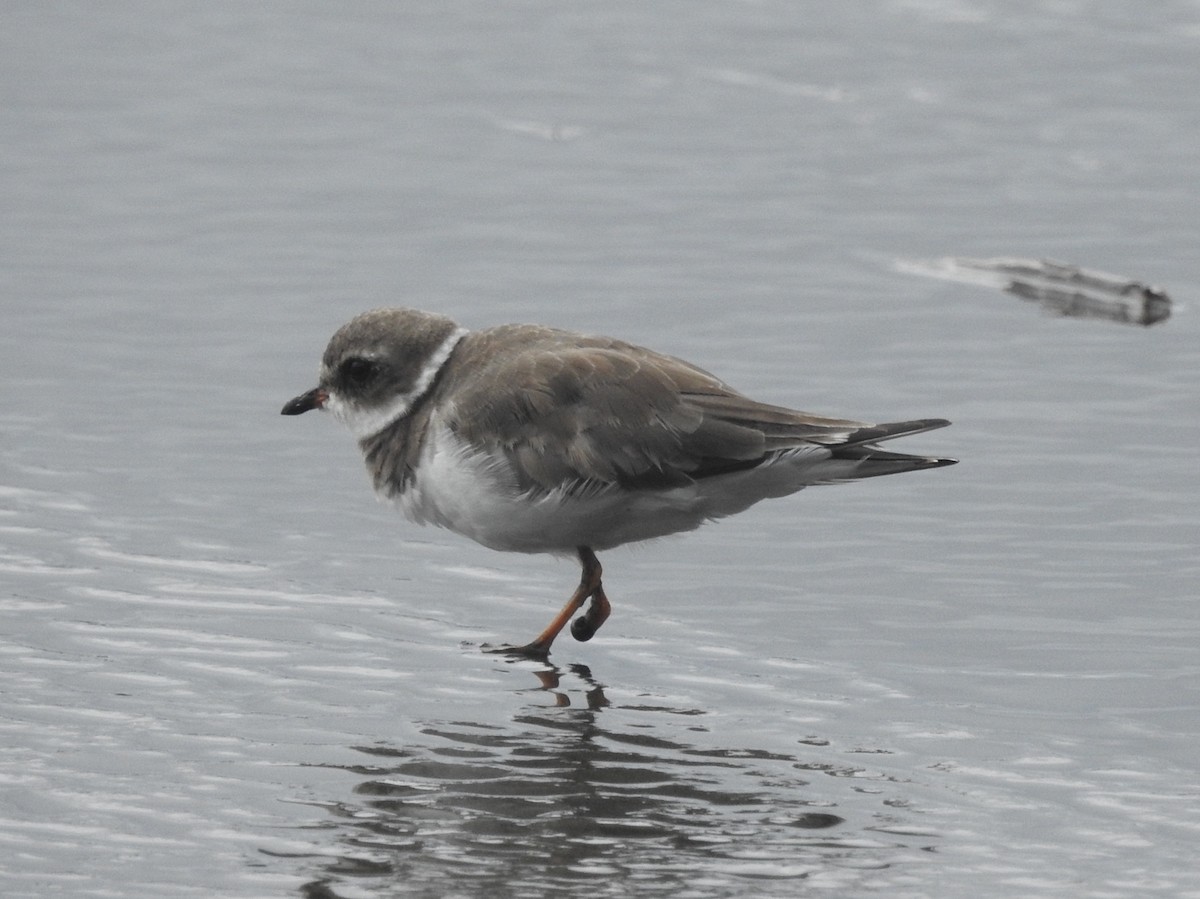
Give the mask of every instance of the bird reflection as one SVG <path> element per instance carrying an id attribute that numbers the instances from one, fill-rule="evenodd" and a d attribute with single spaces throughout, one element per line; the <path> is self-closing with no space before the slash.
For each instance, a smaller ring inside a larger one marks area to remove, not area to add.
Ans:
<path id="1" fill-rule="evenodd" d="M 562 669 L 553 665 L 533 671 L 540 684 L 537 690 L 548 692 L 553 696 L 556 706 L 561 708 L 570 707 L 572 703 L 568 693 L 560 688 L 564 673 Z M 610 704 L 605 696 L 603 686 L 594 679 L 590 670 L 587 666 L 575 663 L 568 666 L 569 673 L 587 684 L 588 688 L 585 692 L 585 701 L 587 709 L 598 710 L 606 707 Z"/>
<path id="2" fill-rule="evenodd" d="M 331 812 L 337 844 L 321 853 L 323 874 L 307 886 L 307 896 L 338 897 L 338 884 L 346 878 L 360 892 L 371 882 L 372 891 L 437 891 L 469 877 L 472 894 L 509 896 L 517 883 L 523 894 L 596 895 L 596 887 L 614 878 L 634 878 L 640 888 L 673 895 L 703 877 L 725 893 L 751 890 L 757 878 L 800 881 L 818 871 L 835 872 L 886 867 L 902 857 L 908 836 L 882 837 L 878 830 L 894 783 L 888 777 L 831 761 L 833 750 L 796 740 L 797 754 L 767 751 L 746 744 L 724 747 L 701 744 L 703 709 L 674 707 L 643 698 L 636 704 L 614 704 L 588 666 L 539 664 L 532 670 L 536 684 L 516 691 L 525 695 L 547 693 L 555 702 L 522 709 L 507 722 L 450 720 L 426 723 L 417 743 L 355 746 L 363 761 L 343 768 L 357 779 L 350 797 L 321 804 Z M 862 802 L 863 785 L 875 779 L 878 809 L 853 830 L 831 800 L 825 776 L 854 778 L 844 792 L 850 802 Z M 822 775 L 818 790 L 809 779 Z"/>

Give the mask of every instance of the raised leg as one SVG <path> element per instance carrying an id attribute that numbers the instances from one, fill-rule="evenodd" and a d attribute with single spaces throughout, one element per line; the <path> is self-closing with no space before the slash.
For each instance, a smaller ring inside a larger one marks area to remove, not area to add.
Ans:
<path id="1" fill-rule="evenodd" d="M 573 637 L 580 642 L 585 642 L 591 639 L 599 628 L 609 616 L 611 609 L 610 604 L 605 594 L 601 583 L 598 580 L 592 596 L 591 602 L 586 613 L 573 621 L 570 629 Z"/>
<path id="2" fill-rule="evenodd" d="M 602 569 L 598 560 L 590 548 L 582 546 L 576 549 L 582 568 L 580 583 L 564 607 L 541 633 L 530 643 L 517 647 L 504 647 L 495 651 L 524 655 L 541 659 L 548 657 L 551 645 L 560 632 L 589 598 L 593 600 L 587 612 L 571 625 L 572 634 L 579 640 L 589 640 L 609 614 L 610 605 L 603 592 L 601 581 Z"/>

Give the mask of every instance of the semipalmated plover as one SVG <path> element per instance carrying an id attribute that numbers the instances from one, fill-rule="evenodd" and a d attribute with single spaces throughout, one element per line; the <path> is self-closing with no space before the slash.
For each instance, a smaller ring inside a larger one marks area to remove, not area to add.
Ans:
<path id="1" fill-rule="evenodd" d="M 570 626 L 574 638 L 588 641 L 610 613 L 595 551 L 696 528 L 707 521 L 740 512 L 762 499 L 790 494 L 805 487 L 948 465 L 957 460 L 892 452 L 877 447 L 882 441 L 945 426 L 947 420 L 926 419 L 880 424 L 823 417 L 754 401 L 689 362 L 618 340 L 535 325 L 506 325 L 470 332 L 443 315 L 401 308 L 367 311 L 333 334 L 320 365 L 318 386 L 286 403 L 281 413 L 294 416 L 318 408 L 332 412 L 356 436 L 378 494 L 396 500 L 410 520 L 446 527 L 495 550 L 576 554 L 582 566 L 581 582 L 564 608 L 532 642 L 509 650 L 544 659 L 559 631 L 590 598 L 589 609 Z"/>

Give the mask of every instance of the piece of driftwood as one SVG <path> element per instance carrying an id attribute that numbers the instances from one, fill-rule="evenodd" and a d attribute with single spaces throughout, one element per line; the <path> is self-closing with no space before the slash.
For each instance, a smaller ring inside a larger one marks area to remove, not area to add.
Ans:
<path id="1" fill-rule="evenodd" d="M 906 272 L 999 288 L 1022 299 L 1037 303 L 1045 312 L 1060 316 L 1099 319 L 1121 323 L 1148 326 L 1166 320 L 1171 314 L 1172 301 L 1163 289 L 1134 280 L 1061 262 L 1012 258 L 975 259 L 956 257 L 948 257 L 940 260 L 899 262 L 897 267 Z"/>

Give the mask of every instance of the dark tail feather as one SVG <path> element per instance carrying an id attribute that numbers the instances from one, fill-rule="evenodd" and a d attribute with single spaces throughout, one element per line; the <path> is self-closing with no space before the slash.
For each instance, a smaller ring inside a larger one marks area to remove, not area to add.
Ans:
<path id="1" fill-rule="evenodd" d="M 943 419 L 922 419 L 900 422 L 885 423 L 864 427 L 852 432 L 842 446 L 850 447 L 871 444 L 937 429 L 950 425 L 950 421 Z"/>
<path id="2" fill-rule="evenodd" d="M 950 458 L 922 456 L 885 451 L 868 446 L 856 446 L 836 449 L 832 458 L 857 462 L 851 479 L 857 479 L 946 466 L 956 464 L 958 460 Z"/>
<path id="3" fill-rule="evenodd" d="M 880 424 L 860 429 L 851 434 L 846 443 L 832 448 L 833 458 L 856 462 L 853 478 L 857 479 L 946 466 L 956 464 L 957 459 L 898 453 L 878 448 L 875 444 L 887 440 L 919 433 L 947 426 L 951 422 L 941 419 L 923 419 L 918 420 Z"/>

